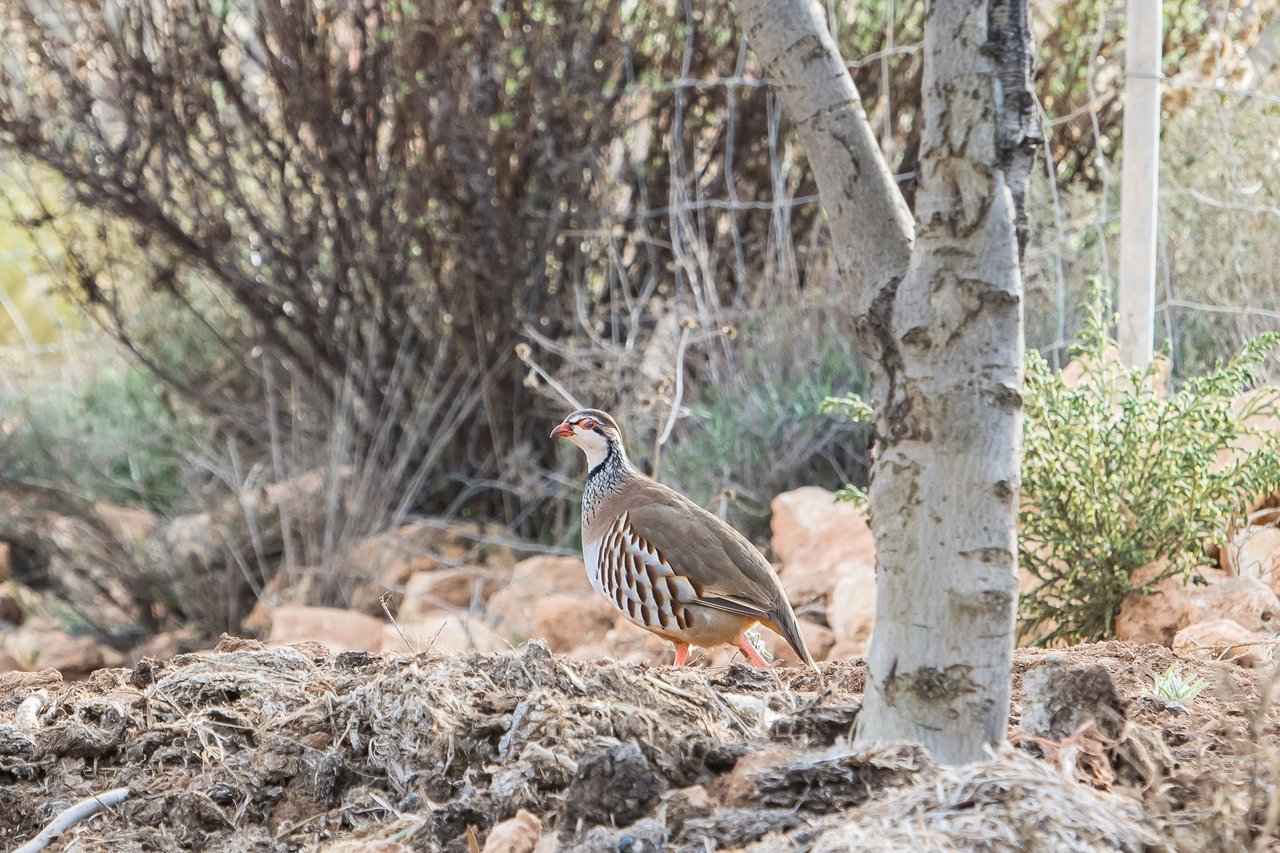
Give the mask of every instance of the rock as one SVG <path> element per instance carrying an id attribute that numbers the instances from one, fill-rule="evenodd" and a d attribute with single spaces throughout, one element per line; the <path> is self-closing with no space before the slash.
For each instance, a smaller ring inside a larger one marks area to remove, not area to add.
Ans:
<path id="1" fill-rule="evenodd" d="M 1258 579 L 1269 586 L 1275 593 L 1280 594 L 1280 527 L 1251 525 L 1243 529 L 1235 540 L 1224 548 L 1221 557 L 1225 568 L 1229 565 L 1232 574 Z"/>
<path id="2" fill-rule="evenodd" d="M 1264 386 L 1238 395 L 1233 402 L 1236 413 L 1247 413 L 1244 419 L 1246 425 L 1258 433 L 1239 437 L 1232 443 L 1231 447 L 1218 453 L 1211 466 L 1212 470 L 1221 470 L 1240 461 L 1263 447 L 1264 437 L 1280 435 L 1280 387 Z M 1277 496 L 1263 494 L 1255 496 L 1249 504 L 1250 511 L 1259 507 Z"/>
<path id="3" fill-rule="evenodd" d="M 1248 630 L 1232 619 L 1218 618 L 1195 623 L 1178 631 L 1171 644 L 1174 649 L 1202 659 L 1231 661 L 1243 667 L 1260 667 L 1271 660 L 1270 648 L 1265 642 L 1273 638 L 1268 632 Z"/>
<path id="4" fill-rule="evenodd" d="M 130 650 L 128 657 L 133 665 L 146 658 L 161 660 L 168 660 L 178 654 L 190 652 L 200 647 L 200 643 L 196 635 L 185 631 L 172 631 L 160 633 L 148 638 L 144 642 Z"/>
<path id="5" fill-rule="evenodd" d="M 541 838 L 541 826 L 537 816 L 521 808 L 516 815 L 495 825 L 487 836 L 483 849 L 484 853 L 533 853 Z"/>
<path id="6" fill-rule="evenodd" d="M 491 619 L 500 630 L 514 640 L 519 641 L 535 635 L 537 628 L 533 618 L 534 605 L 539 597 L 558 592 L 575 592 L 584 596 L 596 594 L 589 587 L 583 561 L 577 558 L 538 556 L 520 562 L 513 568 L 507 584 L 490 598 L 487 609 Z"/>
<path id="7" fill-rule="evenodd" d="M 833 630 L 814 622 L 802 619 L 797 622 L 811 654 L 815 661 L 824 660 L 835 642 Z M 765 638 L 766 644 L 773 657 L 794 665 L 801 665 L 799 658 L 787 643 L 778 635 L 766 629 L 761 631 L 761 635 Z"/>
<path id="8" fill-rule="evenodd" d="M 1131 576 L 1131 590 L 1123 600 L 1114 626 L 1117 639 L 1140 644 L 1153 643 L 1169 646 L 1178 628 L 1187 623 L 1188 600 L 1194 593 L 1194 588 L 1177 577 L 1167 578 L 1146 589 L 1167 567 L 1167 559 L 1136 569 Z M 1201 568 L 1196 571 L 1202 576 L 1207 577 L 1215 573 L 1216 569 Z"/>
<path id="9" fill-rule="evenodd" d="M 850 660 L 865 657 L 869 646 L 869 642 L 855 642 L 837 641 L 832 647 L 828 653 L 826 660 L 830 661 L 839 660 Z"/>
<path id="10" fill-rule="evenodd" d="M 613 627 L 618 614 L 609 602 L 591 589 L 576 594 L 564 592 L 536 596 L 532 603 L 533 636 L 544 639 L 553 652 L 561 653 L 567 652 L 580 645 L 602 641 Z"/>
<path id="11" fill-rule="evenodd" d="M 663 823 L 653 818 L 646 818 L 620 829 L 604 826 L 593 827 L 582 839 L 572 844 L 545 848 L 563 853 L 666 853 L 669 849 L 669 833 Z M 540 845 L 536 853 L 544 853 Z"/>
<path id="12" fill-rule="evenodd" d="M 658 800 L 666 788 L 665 780 L 653 767 L 635 741 L 592 750 L 579 760 L 576 772 L 566 791 L 559 822 L 561 838 L 568 838 L 578 833 L 578 825 L 590 826 L 602 824 L 625 827 L 646 814 Z"/>
<path id="13" fill-rule="evenodd" d="M 94 518 L 106 527 L 124 547 L 131 549 L 151 538 L 157 530 L 158 524 L 155 514 L 145 509 L 113 506 L 102 502 L 94 503 L 91 511 Z"/>
<path id="14" fill-rule="evenodd" d="M 10 547 L 9 542 L 0 542 L 0 582 L 7 581 L 12 577 Z"/>
<path id="15" fill-rule="evenodd" d="M 1194 623 L 1219 618 L 1232 619 L 1248 630 L 1262 630 L 1268 628 L 1273 618 L 1280 615 L 1280 600 L 1271 588 L 1254 578 L 1227 575 L 1219 569 L 1204 567 L 1196 570 L 1208 585 L 1187 585 L 1180 576 L 1171 577 L 1159 582 L 1146 596 L 1136 590 L 1125 596 L 1115 626 L 1117 639 L 1135 643 L 1156 643 L 1170 647 L 1178 630 Z M 1156 563 L 1134 572 L 1134 586 L 1137 587 L 1163 571 L 1164 563 Z"/>
<path id="16" fill-rule="evenodd" d="M 383 621 L 361 613 L 337 608 L 288 605 L 271 611 L 271 626 L 267 641 L 275 646 L 310 641 L 318 642 L 336 651 L 359 651 L 378 652 L 382 649 Z"/>
<path id="17" fill-rule="evenodd" d="M 868 643 L 874 625 L 876 598 L 874 568 L 867 571 L 857 571 L 846 575 L 837 581 L 831 592 L 827 607 L 828 620 L 831 625 L 835 640 L 865 647 Z"/>
<path id="18" fill-rule="evenodd" d="M 831 601 L 832 589 L 846 576 L 856 577 L 874 605 L 875 548 L 872 533 L 864 515 L 850 504 L 834 502 L 834 493 L 817 487 L 806 487 L 778 495 L 772 503 L 773 548 L 784 564 L 778 573 L 790 600 L 800 615 L 820 620 Z"/>
<path id="19" fill-rule="evenodd" d="M 1102 737 L 1115 740 L 1123 733 L 1128 712 L 1107 669 L 1099 664 L 1067 665 L 1059 654 L 1054 654 L 1024 676 L 1022 688 L 1023 694 L 1019 730 L 1023 735 L 1057 741 L 1070 737 L 1086 724 L 1094 723 Z"/>
<path id="20" fill-rule="evenodd" d="M 84 636 L 73 636 L 60 631 L 20 628 L 3 635 L 3 652 L 11 659 L 11 663 L 17 670 L 32 672 L 49 668 L 58 670 L 65 676 L 75 676 L 84 675 L 102 667 L 120 661 L 119 654 L 100 645 L 91 638 Z"/>
<path id="21" fill-rule="evenodd" d="M 414 621 L 449 608 L 469 609 L 474 604 L 483 604 L 499 588 L 503 579 L 494 576 L 488 569 L 481 567 L 452 568 L 413 573 L 404 584 L 404 598 L 397 612 L 397 618 L 407 621 Z"/>
<path id="22" fill-rule="evenodd" d="M 500 541 L 506 536 L 503 526 L 497 524 L 459 521 L 423 520 L 365 538 L 351 548 L 344 559 L 367 576 L 379 578 L 384 586 L 400 586 L 414 574 L 444 568 L 479 565 L 504 575 L 516 562 L 514 550 Z"/>
<path id="23" fill-rule="evenodd" d="M 0 587 L 0 622 L 15 627 L 21 625 L 25 620 L 26 614 L 13 585 L 8 583 L 2 583 Z"/>
<path id="24" fill-rule="evenodd" d="M 850 539 L 862 541 L 871 539 L 870 529 L 862 512 L 848 502 L 836 502 L 834 492 L 811 485 L 780 494 L 771 503 L 772 549 L 784 563 L 789 562 L 798 550 L 828 536 L 833 531 L 845 531 Z"/>
<path id="25" fill-rule="evenodd" d="M 422 652 L 428 649 L 443 653 L 496 652 L 511 648 L 484 620 L 464 614 L 448 614 L 440 613 L 424 617 L 421 621 L 385 625 L 382 630 L 382 648 L 384 652 L 407 654 Z"/>

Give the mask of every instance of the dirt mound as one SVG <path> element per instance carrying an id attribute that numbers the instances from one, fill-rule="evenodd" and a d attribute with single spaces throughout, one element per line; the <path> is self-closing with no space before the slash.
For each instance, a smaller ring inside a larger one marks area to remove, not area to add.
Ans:
<path id="1" fill-rule="evenodd" d="M 1280 744 L 1280 724 L 1260 707 L 1258 674 L 1234 668 L 1184 662 L 1210 684 L 1201 697 L 1178 706 L 1149 696 L 1154 676 L 1175 660 L 1168 649 L 1111 643 L 1054 653 L 1106 667 L 1127 707 L 1129 720 L 1118 738 L 1083 729 L 1060 742 L 1025 737 L 987 762 L 958 770 L 941 768 L 909 744 L 862 751 L 848 744 L 865 673 L 859 662 L 823 664 L 828 689 L 819 693 L 814 675 L 800 670 L 763 673 L 744 668 L 688 669 L 573 661 L 552 655 L 539 642 L 510 653 L 459 656 L 331 654 L 315 644 L 266 649 L 254 641 L 224 641 L 219 652 L 143 662 L 136 670 L 102 670 L 85 682 L 62 684 L 56 674 L 10 675 L 0 686 L 0 846 L 8 850 L 34 836 L 64 808 L 92 794 L 128 786 L 127 800 L 77 824 L 56 843 L 82 850 L 182 848 L 220 850 L 317 849 L 341 841 L 391 842 L 366 849 L 469 850 L 469 834 L 481 846 L 496 824 L 517 817 L 525 837 L 539 823 L 541 850 L 882 850 L 886 849 L 1081 850 L 1205 849 L 1275 831 L 1274 767 L 1265 760 Z M 1045 662 L 1044 653 L 1021 651 L 1016 679 Z"/>

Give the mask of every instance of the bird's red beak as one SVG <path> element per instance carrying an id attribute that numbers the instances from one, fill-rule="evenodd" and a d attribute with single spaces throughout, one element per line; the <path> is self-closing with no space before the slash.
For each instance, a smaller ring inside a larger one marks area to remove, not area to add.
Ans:
<path id="1" fill-rule="evenodd" d="M 572 426 L 566 422 L 563 422 L 556 427 L 551 433 L 550 437 L 555 438 L 568 437 L 572 437 L 574 433 Z"/>

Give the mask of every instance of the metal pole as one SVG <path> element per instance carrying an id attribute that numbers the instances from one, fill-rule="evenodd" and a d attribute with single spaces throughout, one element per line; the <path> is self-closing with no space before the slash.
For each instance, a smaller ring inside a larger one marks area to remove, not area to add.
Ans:
<path id="1" fill-rule="evenodd" d="M 1125 70 L 1120 253 L 1118 305 L 1118 339 L 1121 358 L 1125 364 L 1141 368 L 1148 367 L 1153 356 L 1158 190 L 1162 32 L 1162 0 L 1128 0 Z"/>

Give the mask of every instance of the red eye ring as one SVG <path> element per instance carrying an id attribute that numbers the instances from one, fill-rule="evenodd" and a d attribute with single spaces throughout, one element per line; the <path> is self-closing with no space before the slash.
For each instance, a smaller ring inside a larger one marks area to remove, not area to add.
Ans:
<path id="1" fill-rule="evenodd" d="M 583 429 L 590 430 L 594 430 L 598 424 L 593 418 L 584 418 L 578 422 L 578 426 Z"/>

